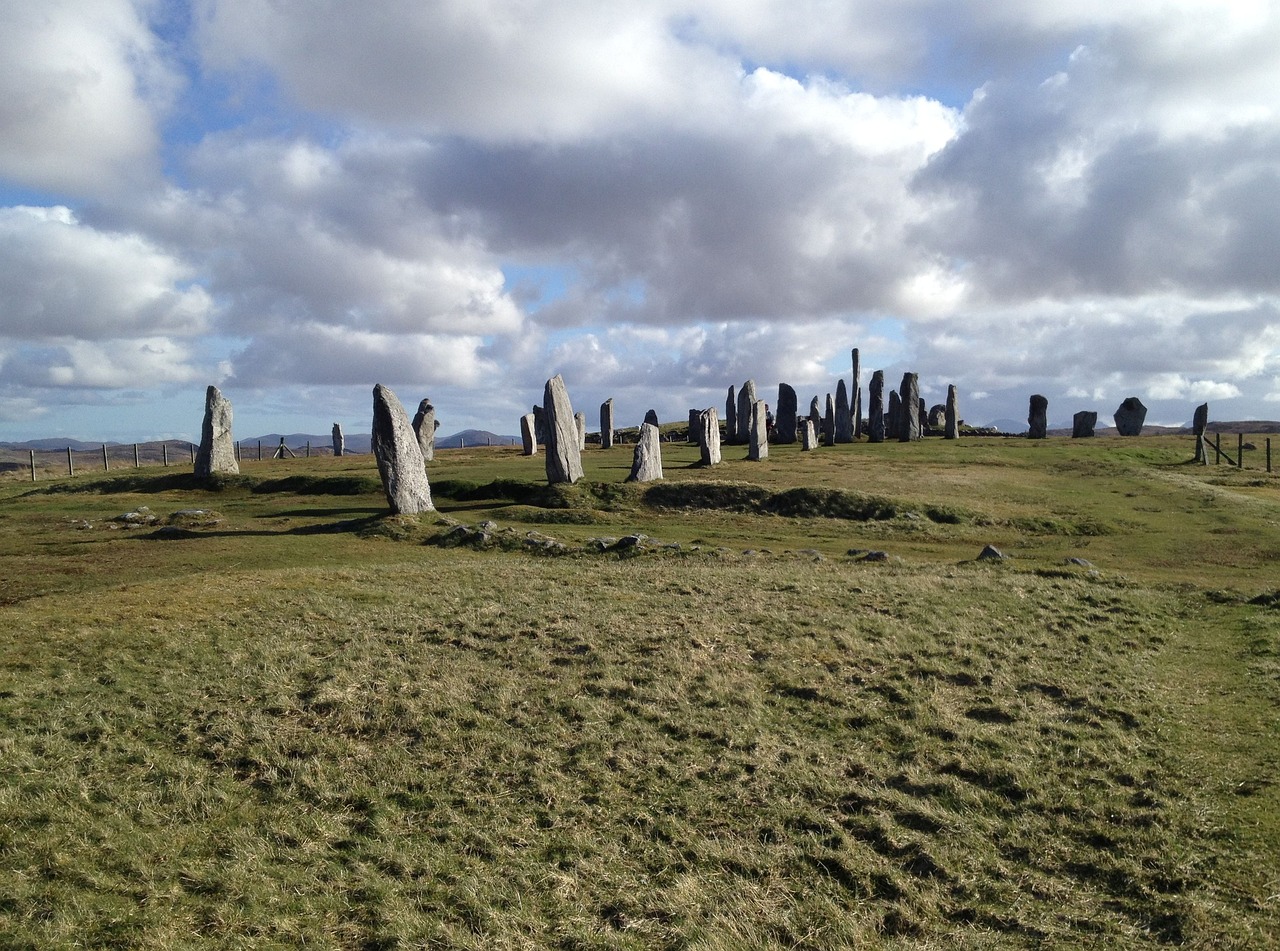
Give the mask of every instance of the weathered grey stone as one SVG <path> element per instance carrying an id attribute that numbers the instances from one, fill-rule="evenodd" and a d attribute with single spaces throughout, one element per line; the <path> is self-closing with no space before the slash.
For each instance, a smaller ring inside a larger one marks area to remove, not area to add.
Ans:
<path id="1" fill-rule="evenodd" d="M 818 396 L 813 396 L 809 409 L 808 417 L 812 423 L 815 431 L 815 435 L 820 438 L 822 430 L 822 410 L 821 410 Z"/>
<path id="2" fill-rule="evenodd" d="M 847 387 L 843 378 L 838 379 L 834 410 L 834 442 L 843 444 L 852 442 L 854 437 L 853 417 Z"/>
<path id="3" fill-rule="evenodd" d="M 1114 419 L 1119 435 L 1124 436 L 1140 436 L 1147 412 L 1147 407 L 1136 397 L 1129 397 L 1124 400 L 1114 414 Z"/>
<path id="4" fill-rule="evenodd" d="M 977 560 L 1003 560 L 1006 556 L 998 549 L 994 545 L 987 544 L 977 556 Z"/>
<path id="5" fill-rule="evenodd" d="M 853 418 L 855 439 L 864 435 L 863 404 L 860 380 L 860 355 L 859 348 L 852 348 L 851 354 L 852 370 L 851 395 L 851 409 Z"/>
<path id="6" fill-rule="evenodd" d="M 753 379 L 748 379 L 739 390 L 738 394 L 737 417 L 737 439 L 740 444 L 749 444 L 751 436 L 751 428 L 753 424 L 752 415 L 754 405 L 758 398 L 755 384 Z"/>
<path id="7" fill-rule="evenodd" d="M 885 416 L 885 433 L 887 440 L 896 441 L 900 438 L 902 423 L 901 398 L 897 390 L 890 389 L 888 399 L 888 407 Z"/>
<path id="8" fill-rule="evenodd" d="M 660 433 L 657 425 L 646 421 L 641 426 L 638 440 L 633 455 L 633 465 L 627 481 L 632 482 L 646 482 L 659 480 L 663 478 L 661 459 Z"/>
<path id="9" fill-rule="evenodd" d="M 425 462 L 433 461 L 435 436 L 437 425 L 434 408 L 429 399 L 422 399 L 412 422 L 413 429 L 416 435 L 423 458 Z"/>
<path id="10" fill-rule="evenodd" d="M 232 406 L 229 400 L 222 395 L 216 386 L 208 386 L 206 393 L 205 410 L 202 425 L 201 442 L 196 455 L 194 466 L 194 476 L 206 478 L 216 473 L 227 473 L 234 474 L 239 472 L 232 432 Z"/>
<path id="11" fill-rule="evenodd" d="M 392 390 L 379 383 L 373 389 L 373 419 L 371 444 L 388 503 L 393 513 L 408 515 L 434 510 L 421 449 L 406 411 Z"/>
<path id="12" fill-rule="evenodd" d="M 586 418 L 584 413 L 575 413 L 574 418 L 578 441 L 578 447 L 580 452 L 586 449 Z"/>
<path id="13" fill-rule="evenodd" d="M 825 410 L 822 420 L 822 442 L 824 446 L 831 446 L 835 444 L 835 403 L 832 393 L 827 393 L 825 401 Z"/>
<path id="14" fill-rule="evenodd" d="M 533 456 L 537 454 L 536 424 L 534 414 L 530 413 L 522 416 L 520 420 L 520 424 L 522 443 L 522 454 L 526 456 Z"/>
<path id="15" fill-rule="evenodd" d="M 801 420 L 799 427 L 801 446 L 802 451 L 811 451 L 817 447 L 817 435 L 812 418 L 806 417 Z"/>
<path id="16" fill-rule="evenodd" d="M 549 484 L 566 483 L 572 484 L 582 477 L 583 473 L 577 428 L 571 403 L 562 377 L 558 374 L 546 382 L 544 389 L 544 407 L 546 431 L 546 473 Z"/>
<path id="17" fill-rule="evenodd" d="M 655 409 L 650 409 L 646 412 L 643 423 L 652 425 L 656 427 L 660 425 L 658 416 Z"/>
<path id="18" fill-rule="evenodd" d="M 884 374 L 882 370 L 875 370 L 872 375 L 869 385 L 868 394 L 868 441 L 872 443 L 882 442 L 886 439 L 884 412 Z"/>
<path id="19" fill-rule="evenodd" d="M 1028 431 L 1028 439 L 1044 439 L 1047 435 L 1047 412 L 1048 402 L 1047 398 L 1039 394 L 1034 394 L 1029 398 Z"/>
<path id="20" fill-rule="evenodd" d="M 899 441 L 916 441 L 922 438 L 919 389 L 918 377 L 916 373 L 906 372 L 900 386 L 900 395 L 902 419 L 899 435 Z"/>
<path id="21" fill-rule="evenodd" d="M 725 440 L 732 445 L 737 442 L 737 401 L 735 387 L 730 385 L 727 392 L 725 422 L 726 420 Z"/>
<path id="22" fill-rule="evenodd" d="M 1194 461 L 1207 465 L 1207 449 L 1205 436 L 1208 420 L 1208 404 L 1204 403 L 1196 408 L 1193 415 L 1193 432 L 1196 438 Z"/>
<path id="23" fill-rule="evenodd" d="M 785 383 L 779 383 L 774 439 L 778 444 L 793 444 L 796 440 L 797 413 L 798 409 L 797 394 L 793 387 Z"/>
<path id="24" fill-rule="evenodd" d="M 345 449 L 345 442 L 343 433 L 340 423 L 334 422 L 332 429 L 332 442 L 333 456 L 338 457 L 343 456 Z"/>
<path id="25" fill-rule="evenodd" d="M 1093 437 L 1097 419 L 1097 413 L 1093 411 L 1078 411 L 1073 416 L 1073 425 L 1072 438 L 1086 438 Z"/>
<path id="26" fill-rule="evenodd" d="M 696 445 L 699 441 L 700 417 L 702 411 L 695 408 L 689 408 L 688 416 L 687 441 Z"/>
<path id="27" fill-rule="evenodd" d="M 768 457 L 768 451 L 767 404 L 761 400 L 756 400 L 752 406 L 748 439 L 748 461 L 759 461 Z"/>
<path id="28" fill-rule="evenodd" d="M 547 441 L 547 435 L 546 412 L 542 406 L 534 405 L 531 410 L 535 420 L 535 439 L 537 443 L 545 445 Z"/>
<path id="29" fill-rule="evenodd" d="M 944 439 L 959 439 L 959 428 L 958 393 L 956 385 L 950 384 L 948 390 L 944 413 Z"/>
<path id="30" fill-rule="evenodd" d="M 721 461 L 721 449 L 720 426 L 716 407 L 710 407 L 699 414 L 699 429 L 698 434 L 701 463 L 706 466 L 718 465 Z"/>
<path id="31" fill-rule="evenodd" d="M 926 415 L 926 424 L 929 429 L 941 430 L 945 427 L 945 404 L 936 404 L 930 407 Z"/>
<path id="32" fill-rule="evenodd" d="M 600 405 L 600 418 L 601 448 L 606 449 L 612 448 L 615 440 L 615 431 L 613 399 L 609 398 Z"/>

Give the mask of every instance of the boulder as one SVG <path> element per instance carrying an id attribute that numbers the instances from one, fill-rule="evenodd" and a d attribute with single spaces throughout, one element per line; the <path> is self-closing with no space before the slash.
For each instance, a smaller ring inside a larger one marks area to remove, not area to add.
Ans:
<path id="1" fill-rule="evenodd" d="M 434 408 L 429 399 L 422 399 L 412 422 L 412 426 L 417 438 L 424 462 L 433 461 L 434 453 L 435 432 L 438 427 Z"/>
<path id="2" fill-rule="evenodd" d="M 544 409 L 546 432 L 546 473 L 549 484 L 574 483 L 583 476 L 577 426 L 568 393 L 561 375 L 557 374 L 546 382 L 544 389 Z"/>
<path id="3" fill-rule="evenodd" d="M 237 474 L 239 470 L 232 433 L 232 406 L 229 400 L 222 395 L 216 386 L 208 386 L 206 393 L 205 410 L 202 424 L 200 445 L 194 462 L 194 475 L 203 479 L 217 473 Z"/>
<path id="4" fill-rule="evenodd" d="M 523 415 L 520 419 L 520 426 L 522 442 L 522 454 L 526 456 L 532 456 L 537 454 L 536 424 L 534 414 L 530 413 Z"/>
<path id="5" fill-rule="evenodd" d="M 1124 436 L 1140 436 L 1147 412 L 1147 407 L 1136 397 L 1129 397 L 1122 402 L 1114 414 L 1114 419 L 1119 435 Z"/>
<path id="6" fill-rule="evenodd" d="M 407 413 L 393 391 L 380 383 L 373 389 L 373 419 L 371 444 L 388 503 L 394 514 L 411 515 L 434 510 L 422 452 Z"/>
<path id="7" fill-rule="evenodd" d="M 639 438 L 634 451 L 632 468 L 626 482 L 645 482 L 661 480 L 663 476 L 661 456 L 660 433 L 657 424 L 646 422 L 640 426 Z"/>
<path id="8" fill-rule="evenodd" d="M 717 411 L 715 407 L 711 407 L 699 413 L 699 429 L 698 436 L 701 463 L 706 466 L 718 465 L 721 461 L 721 445 L 719 420 Z"/>
<path id="9" fill-rule="evenodd" d="M 959 439 L 958 393 L 956 385 L 952 384 L 948 386 L 947 398 L 944 410 L 944 438 L 949 439 Z"/>
<path id="10" fill-rule="evenodd" d="M 615 438 L 615 428 L 613 399 L 609 398 L 600 405 L 600 420 L 601 448 L 606 449 L 612 448 Z"/>
<path id="11" fill-rule="evenodd" d="M 768 447 L 767 404 L 761 400 L 756 400 L 752 406 L 748 439 L 748 461 L 760 461 L 768 457 Z"/>
<path id="12" fill-rule="evenodd" d="M 797 394 L 793 387 L 785 383 L 780 383 L 778 389 L 777 413 L 776 417 L 774 439 L 778 444 L 793 444 L 796 440 L 797 417 L 798 409 Z"/>
<path id="13" fill-rule="evenodd" d="M 1072 438 L 1086 438 L 1093 437 L 1097 419 L 1097 413 L 1093 411 L 1078 411 L 1073 416 L 1073 423 Z"/>
<path id="14" fill-rule="evenodd" d="M 870 380 L 868 394 L 868 441 L 874 443 L 883 442 L 886 437 L 884 413 L 884 372 L 880 370 L 875 370 Z"/>
<path id="15" fill-rule="evenodd" d="M 332 442 L 333 456 L 340 457 L 344 455 L 345 442 L 343 433 L 340 423 L 334 422 L 332 429 Z"/>
<path id="16" fill-rule="evenodd" d="M 1047 398 L 1039 394 L 1035 394 L 1030 397 L 1029 404 L 1028 424 L 1029 428 L 1027 435 L 1029 439 L 1044 439 L 1047 435 L 1047 412 L 1048 402 Z"/>

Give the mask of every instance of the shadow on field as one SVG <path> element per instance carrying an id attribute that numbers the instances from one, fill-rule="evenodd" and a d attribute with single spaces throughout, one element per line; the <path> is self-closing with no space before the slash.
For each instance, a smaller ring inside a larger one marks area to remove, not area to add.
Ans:
<path id="1" fill-rule="evenodd" d="M 141 540 L 154 541 L 165 541 L 222 538 L 268 537 L 355 534 L 369 533 L 384 521 L 385 513 L 365 517 L 320 524 L 289 527 L 276 530 L 257 529 L 253 530 L 195 530 L 172 526 L 166 526 L 149 533 L 138 536 Z"/>

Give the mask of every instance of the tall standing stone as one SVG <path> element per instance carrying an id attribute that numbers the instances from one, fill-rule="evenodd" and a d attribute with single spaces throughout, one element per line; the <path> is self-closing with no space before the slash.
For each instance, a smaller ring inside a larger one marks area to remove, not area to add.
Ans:
<path id="1" fill-rule="evenodd" d="M 615 433 L 613 398 L 609 398 L 600 405 L 600 422 L 601 444 L 602 449 L 611 449 L 614 443 Z"/>
<path id="2" fill-rule="evenodd" d="M 580 452 L 586 449 L 586 418 L 584 413 L 575 413 L 574 419 L 577 436 L 578 447 Z"/>
<path id="3" fill-rule="evenodd" d="M 546 412 L 542 406 L 536 405 L 532 407 L 532 413 L 535 423 L 534 430 L 536 443 L 546 445 L 547 439 Z"/>
<path id="4" fill-rule="evenodd" d="M 864 435 L 863 411 L 863 402 L 861 393 L 860 374 L 860 353 L 859 348 L 852 348 L 851 354 L 852 370 L 852 398 L 851 407 L 853 418 L 855 439 Z"/>
<path id="5" fill-rule="evenodd" d="M 900 398 L 902 419 L 898 439 L 904 442 L 921 440 L 922 434 L 918 374 L 907 372 L 903 377 L 900 387 Z"/>
<path id="6" fill-rule="evenodd" d="M 1028 439 L 1044 439 L 1047 435 L 1047 414 L 1048 400 L 1044 395 L 1034 394 L 1029 398 L 1028 431 Z"/>
<path id="7" fill-rule="evenodd" d="M 887 413 L 885 415 L 885 428 L 886 438 L 891 441 L 899 440 L 902 429 L 902 421 L 901 398 L 898 391 L 891 389 L 889 392 Z"/>
<path id="8" fill-rule="evenodd" d="M 1205 438 L 1208 419 L 1208 404 L 1204 403 L 1196 408 L 1193 415 L 1193 432 L 1196 438 L 1195 449 L 1195 461 L 1207 465 L 1207 450 Z"/>
<path id="9" fill-rule="evenodd" d="M 661 460 L 660 432 L 657 425 L 646 421 L 640 428 L 639 438 L 633 454 L 633 465 L 626 482 L 645 482 L 661 480 L 663 476 Z"/>
<path id="10" fill-rule="evenodd" d="M 868 441 L 872 443 L 882 442 L 886 439 L 884 412 L 884 374 L 882 370 L 875 370 L 869 383 L 868 396 Z"/>
<path id="11" fill-rule="evenodd" d="M 194 465 L 194 476 L 206 478 L 216 473 L 235 474 L 239 472 L 232 432 L 232 407 L 230 401 L 221 394 L 217 387 L 212 385 L 207 388 L 201 439 Z"/>
<path id="12" fill-rule="evenodd" d="M 533 456 L 537 454 L 536 422 L 534 414 L 530 413 L 520 417 L 520 426 L 522 442 L 522 454 L 526 456 Z"/>
<path id="13" fill-rule="evenodd" d="M 811 451 L 817 447 L 817 433 L 813 421 L 810 417 L 804 417 L 801 421 L 799 427 L 801 446 L 802 451 Z"/>
<path id="14" fill-rule="evenodd" d="M 340 423 L 334 422 L 332 429 L 332 442 L 333 456 L 338 457 L 343 456 L 345 448 L 345 442 L 343 433 Z"/>
<path id="15" fill-rule="evenodd" d="M 796 390 L 786 383 L 779 383 L 775 426 L 775 441 L 780 444 L 793 444 L 796 440 L 796 435 L 798 404 Z"/>
<path id="16" fill-rule="evenodd" d="M 1147 409 L 1137 397 L 1129 397 L 1124 400 L 1114 414 L 1116 428 L 1120 436 L 1140 436 L 1147 412 Z"/>
<path id="17" fill-rule="evenodd" d="M 813 424 L 816 437 L 820 438 L 822 429 L 822 412 L 818 397 L 814 396 L 811 401 L 809 409 L 808 417 Z"/>
<path id="18" fill-rule="evenodd" d="M 700 461 L 705 466 L 718 465 L 721 461 L 721 445 L 719 420 L 717 411 L 715 407 L 710 407 L 699 414 L 699 438 Z"/>
<path id="19" fill-rule="evenodd" d="M 434 407 L 429 399 L 422 399 L 412 422 L 412 426 L 417 438 L 424 462 L 433 461 L 434 455 L 435 434 L 437 425 Z"/>
<path id="20" fill-rule="evenodd" d="M 688 415 L 687 442 L 697 445 L 699 441 L 700 415 L 702 411 L 695 408 L 689 408 Z"/>
<path id="21" fill-rule="evenodd" d="M 950 384 L 948 388 L 944 414 L 944 439 L 958 439 L 960 434 L 959 429 L 958 392 L 956 385 Z"/>
<path id="22" fill-rule="evenodd" d="M 834 415 L 834 442 L 839 443 L 852 443 L 854 438 L 854 431 L 851 405 L 845 381 L 841 377 L 837 384 Z"/>
<path id="23" fill-rule="evenodd" d="M 738 433 L 737 434 L 738 442 L 742 444 L 748 444 L 750 440 L 751 430 L 753 424 L 752 415 L 754 405 L 757 400 L 756 386 L 753 379 L 748 379 L 742 386 L 738 393 L 737 420 Z"/>
<path id="24" fill-rule="evenodd" d="M 562 377 L 559 373 L 546 382 L 544 389 L 544 408 L 546 432 L 546 449 L 545 467 L 549 484 L 574 483 L 583 476 L 577 428 L 573 409 Z"/>
<path id="25" fill-rule="evenodd" d="M 410 515 L 434 510 L 422 452 L 406 411 L 392 390 L 378 383 L 373 389 L 373 420 L 371 444 L 388 503 L 394 514 Z"/>
<path id="26" fill-rule="evenodd" d="M 835 404 L 832 393 L 826 394 L 825 407 L 822 424 L 822 441 L 824 446 L 831 446 L 835 444 Z"/>
<path id="27" fill-rule="evenodd" d="M 733 444 L 737 442 L 737 400 L 735 387 L 730 385 L 727 392 L 725 421 L 726 425 L 725 438 L 728 443 Z"/>
<path id="28" fill-rule="evenodd" d="M 1073 416 L 1073 423 L 1072 438 L 1086 438 L 1093 437 L 1098 415 L 1095 411 L 1078 411 Z"/>
<path id="29" fill-rule="evenodd" d="M 768 449 L 767 404 L 762 400 L 756 400 L 752 405 L 748 438 L 748 461 L 760 461 L 768 457 Z"/>

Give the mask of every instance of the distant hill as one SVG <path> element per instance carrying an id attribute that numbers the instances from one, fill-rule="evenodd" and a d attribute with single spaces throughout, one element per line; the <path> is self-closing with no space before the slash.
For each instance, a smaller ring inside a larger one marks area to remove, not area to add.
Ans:
<path id="1" fill-rule="evenodd" d="M 496 446 L 520 444 L 520 437 L 496 434 L 485 430 L 468 429 L 448 436 L 437 435 L 435 446 L 444 449 L 491 445 Z M 265 453 L 270 446 L 274 452 L 283 435 L 286 446 L 295 451 L 309 443 L 315 449 L 327 449 L 331 447 L 331 434 L 320 435 L 301 433 L 284 434 L 272 433 L 259 436 L 240 438 L 242 452 L 245 446 L 255 445 L 260 439 Z M 371 451 L 371 438 L 368 432 L 344 433 L 344 446 L 346 451 L 354 453 L 367 453 Z"/>

